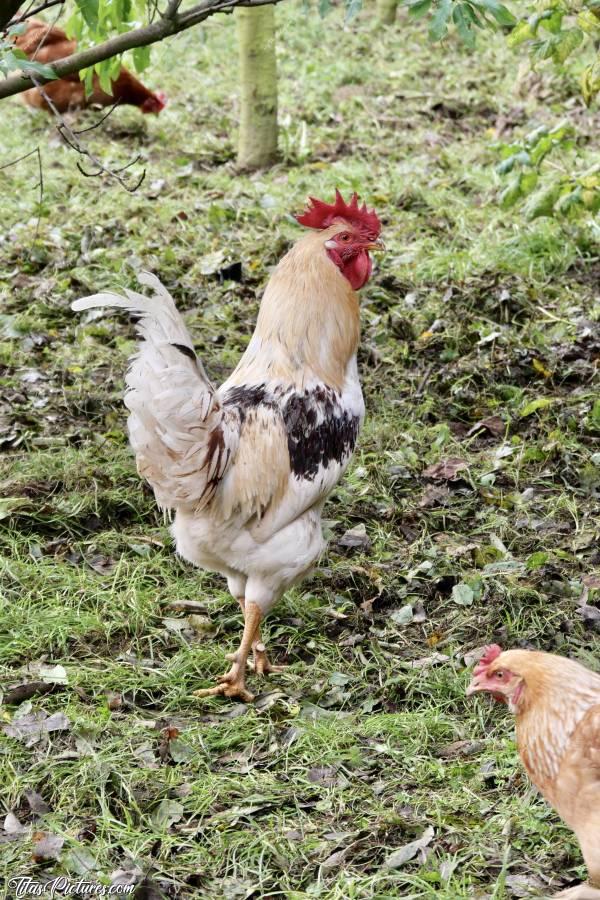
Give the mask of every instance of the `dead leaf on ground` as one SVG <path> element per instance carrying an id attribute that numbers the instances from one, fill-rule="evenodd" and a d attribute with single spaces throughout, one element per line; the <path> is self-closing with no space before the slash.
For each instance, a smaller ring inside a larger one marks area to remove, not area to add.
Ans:
<path id="1" fill-rule="evenodd" d="M 31 681 L 13 685 L 9 687 L 4 695 L 3 700 L 5 704 L 19 704 L 36 696 L 47 694 L 59 689 L 58 685 L 49 683 L 44 681 Z"/>
<path id="2" fill-rule="evenodd" d="M 13 812 L 9 812 L 6 816 L 3 824 L 4 830 L 8 835 L 20 836 L 27 833 L 28 828 L 21 823 Z"/>
<path id="3" fill-rule="evenodd" d="M 418 506 L 425 509 L 443 505 L 449 500 L 450 492 L 448 488 L 434 485 L 428 485 L 423 492 L 418 502 Z"/>
<path id="4" fill-rule="evenodd" d="M 27 714 L 14 720 L 9 724 L 3 726 L 3 732 L 10 737 L 25 741 L 28 747 L 37 742 L 50 732 L 70 729 L 70 721 L 64 713 L 57 712 L 49 716 L 43 709 Z"/>
<path id="5" fill-rule="evenodd" d="M 175 800 L 164 799 L 153 812 L 151 816 L 152 822 L 157 828 L 166 830 L 174 824 L 182 819 L 184 814 L 184 808 L 182 804 Z"/>
<path id="6" fill-rule="evenodd" d="M 446 481 L 455 480 L 459 472 L 469 469 L 468 461 L 458 458 L 450 458 L 441 461 L 430 466 L 421 474 L 425 477 L 435 480 Z"/>
<path id="7" fill-rule="evenodd" d="M 583 577 L 582 580 L 583 583 L 588 590 L 600 589 L 600 574 L 591 574 Z"/>
<path id="8" fill-rule="evenodd" d="M 384 862 L 384 867 L 393 869 L 398 868 L 418 856 L 421 863 L 425 861 L 426 855 L 425 851 L 433 839 L 435 834 L 433 827 L 428 827 L 423 833 L 421 837 L 405 845 L 392 853 Z"/>
<path id="9" fill-rule="evenodd" d="M 366 524 L 362 523 L 345 532 L 339 540 L 338 543 L 341 547 L 367 549 L 371 546 L 371 542 L 366 532 Z"/>
<path id="10" fill-rule="evenodd" d="M 34 836 L 34 844 L 32 857 L 35 862 L 41 862 L 60 858 L 60 853 L 64 843 L 64 838 L 60 836 L 41 832 L 37 832 Z"/>
<path id="11" fill-rule="evenodd" d="M 451 759 L 461 757 L 466 757 L 474 755 L 480 752 L 485 746 L 484 742 L 473 740 L 460 740 L 447 744 L 439 749 L 437 755 L 442 758 Z"/>
<path id="12" fill-rule="evenodd" d="M 467 433 L 467 437 L 471 437 L 481 431 L 487 431 L 495 437 L 499 437 L 504 434 L 506 426 L 501 417 L 497 416 L 490 416 L 475 423 Z"/>
<path id="13" fill-rule="evenodd" d="M 320 864 L 320 868 L 324 871 L 329 871 L 338 868 L 344 864 L 346 856 L 348 852 L 348 848 L 346 848 L 335 852 L 328 857 Z"/>
<path id="14" fill-rule="evenodd" d="M 337 769 L 332 766 L 327 767 L 316 767 L 309 770 L 307 774 L 307 778 L 311 783 L 329 787 L 338 785 L 338 778 Z"/>
<path id="15" fill-rule="evenodd" d="M 24 796 L 31 812 L 35 815 L 40 816 L 50 812 L 50 807 L 42 797 L 40 794 L 33 790 L 25 790 Z"/>
<path id="16" fill-rule="evenodd" d="M 91 568 L 98 574 L 105 575 L 111 574 L 114 570 L 117 564 L 116 560 L 113 559 L 102 554 L 96 554 L 90 558 L 86 558 L 86 561 Z"/>
<path id="17" fill-rule="evenodd" d="M 429 656 L 409 661 L 408 664 L 411 668 L 418 669 L 426 669 L 436 665 L 449 663 L 450 657 L 440 653 L 436 652 Z"/>

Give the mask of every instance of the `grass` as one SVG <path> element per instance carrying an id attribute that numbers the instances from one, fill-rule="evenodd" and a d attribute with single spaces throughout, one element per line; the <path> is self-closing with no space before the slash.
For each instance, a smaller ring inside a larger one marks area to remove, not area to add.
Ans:
<path id="1" fill-rule="evenodd" d="M 598 669 L 598 625 L 577 612 L 585 576 L 599 571 L 597 506 L 600 477 L 597 365 L 600 346 L 597 250 L 588 229 L 542 220 L 528 223 L 496 206 L 493 141 L 515 139 L 534 122 L 551 121 L 575 89 L 565 74 L 518 75 L 518 60 L 496 36 L 471 55 L 452 40 L 433 49 L 413 22 L 378 31 L 368 10 L 346 27 L 338 10 L 322 21 L 291 2 L 278 7 L 283 161 L 267 173 L 237 175 L 233 167 L 235 124 L 234 22 L 223 16 L 156 49 L 146 81 L 167 91 L 172 102 L 157 120 L 120 108 L 88 141 L 113 166 L 140 155 L 147 179 L 135 195 L 79 174 L 73 153 L 58 144 L 49 120 L 12 102 L 3 106 L 2 163 L 39 145 L 44 163 L 44 200 L 38 209 L 34 158 L 0 171 L 1 265 L 0 415 L 3 425 L 0 500 L 2 670 L 7 688 L 32 679 L 60 679 L 53 691 L 3 706 L 5 725 L 39 710 L 67 715 L 68 723 L 32 742 L 1 734 L 0 794 L 25 829 L 3 833 L 2 876 L 31 875 L 39 880 L 70 872 L 104 884 L 117 877 L 138 881 L 137 897 L 299 898 L 510 898 L 576 881 L 583 875 L 577 843 L 528 783 L 517 758 L 511 718 L 499 708 L 465 698 L 466 654 L 490 640 L 569 654 Z M 330 197 L 335 187 L 358 190 L 380 213 L 389 250 L 364 293 L 361 367 L 369 416 L 350 472 L 325 508 L 332 543 L 315 576 L 285 597 L 265 627 L 269 645 L 289 671 L 263 685 L 250 678 L 259 699 L 250 707 L 191 696 L 221 671 L 240 636 L 240 616 L 221 579 L 178 562 L 149 490 L 139 482 L 126 442 L 122 376 L 134 344 L 132 326 L 122 317 L 75 318 L 68 304 L 88 292 L 133 283 L 140 266 L 156 271 L 178 299 L 210 375 L 218 382 L 233 367 L 248 339 L 268 272 L 299 233 L 290 213 L 300 210 L 307 194 Z M 420 837 L 432 827 L 427 849 L 395 869 L 383 865 L 392 852 Z M 432 481 L 426 467 L 454 457 L 467 462 L 454 481 Z M 349 549 L 340 538 L 362 524 L 370 544 Z M 64 842 L 44 859 L 35 834 L 58 835 Z M 576 152 L 591 164 L 592 112 Z M 244 281 L 219 278 L 218 271 L 241 261 Z M 472 426 L 492 416 L 491 430 Z"/>

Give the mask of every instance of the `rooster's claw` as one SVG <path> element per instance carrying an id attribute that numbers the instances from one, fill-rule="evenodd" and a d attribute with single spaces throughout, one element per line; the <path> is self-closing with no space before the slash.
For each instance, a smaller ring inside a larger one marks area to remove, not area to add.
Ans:
<path id="1" fill-rule="evenodd" d="M 212 688 L 202 689 L 194 691 L 194 696 L 202 697 L 223 695 L 232 698 L 238 698 L 245 702 L 253 702 L 254 696 L 246 688 L 243 676 L 238 667 L 234 665 L 230 671 L 218 678 L 220 683 Z"/>

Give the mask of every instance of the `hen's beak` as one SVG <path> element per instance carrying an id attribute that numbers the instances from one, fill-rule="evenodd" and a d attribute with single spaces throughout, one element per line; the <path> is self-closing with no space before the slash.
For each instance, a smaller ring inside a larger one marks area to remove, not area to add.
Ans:
<path id="1" fill-rule="evenodd" d="M 384 252 L 386 251 L 386 247 L 383 241 L 379 238 L 374 241 L 366 245 L 365 244 L 365 249 L 370 250 Z"/>
<path id="2" fill-rule="evenodd" d="M 485 690 L 484 686 L 480 682 L 478 676 L 473 676 L 471 681 L 466 690 L 466 696 L 469 697 L 476 693 L 480 691 Z"/>

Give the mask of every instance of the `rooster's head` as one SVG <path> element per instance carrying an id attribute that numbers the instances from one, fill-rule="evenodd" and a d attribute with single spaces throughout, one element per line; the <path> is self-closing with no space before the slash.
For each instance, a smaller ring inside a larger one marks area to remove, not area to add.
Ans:
<path id="1" fill-rule="evenodd" d="M 312 197 L 307 210 L 296 218 L 299 223 L 307 227 L 329 232 L 323 244 L 328 256 L 350 283 L 353 289 L 357 290 L 364 286 L 370 276 L 372 267 L 368 250 L 382 250 L 386 248 L 380 238 L 381 224 L 374 210 L 368 211 L 365 203 L 359 207 L 358 196 L 354 193 L 348 204 L 337 189 L 335 201 L 332 205 Z"/>

